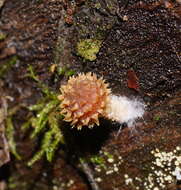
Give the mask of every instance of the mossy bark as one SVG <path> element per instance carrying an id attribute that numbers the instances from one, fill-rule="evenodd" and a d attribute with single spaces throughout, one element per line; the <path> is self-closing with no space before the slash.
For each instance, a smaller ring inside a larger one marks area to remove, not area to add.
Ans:
<path id="1" fill-rule="evenodd" d="M 23 160 L 18 160 L 12 155 L 9 163 L 0 168 L 0 184 L 4 183 L 3 189 L 25 190 L 29 189 L 34 190 L 38 189 L 81 190 L 95 189 L 108 190 L 123 190 L 146 189 L 150 184 L 152 188 L 175 189 L 179 186 L 176 176 L 170 174 L 165 168 L 172 168 L 171 173 L 176 168 L 174 159 L 170 165 L 165 164 L 163 168 L 156 164 L 155 160 L 160 158 L 156 153 L 173 155 L 176 160 L 180 155 L 179 149 L 181 140 L 181 132 L 179 114 L 180 90 L 180 74 L 179 65 L 181 60 L 179 52 L 181 41 L 180 28 L 181 18 L 179 1 L 155 1 L 121 0 L 75 0 L 73 6 L 69 1 L 49 0 L 35 1 L 21 0 L 6 0 L 1 8 L 0 23 L 0 31 L 5 37 L 0 39 L 0 74 L 1 85 L 0 96 L 6 97 L 9 110 L 17 106 L 22 105 L 13 116 L 14 136 L 17 150 Z M 59 87 L 69 78 L 69 71 L 73 74 L 90 71 L 102 76 L 109 82 L 113 92 L 118 95 L 135 96 L 142 99 L 148 105 L 144 118 L 136 122 L 134 127 L 129 128 L 124 126 L 120 129 L 120 124 L 101 119 L 100 126 L 89 130 L 76 131 L 71 129 L 68 123 L 62 122 L 64 136 L 66 144 L 59 147 L 55 154 L 53 162 L 49 163 L 45 157 L 34 164 L 31 168 L 26 165 L 40 147 L 41 136 L 31 139 L 30 135 L 33 129 L 23 132 L 20 126 L 37 113 L 27 110 L 30 105 L 35 105 L 46 96 L 37 82 L 28 76 L 30 67 L 34 68 L 39 80 L 52 91 L 59 94 Z M 83 39 L 94 39 L 101 40 L 101 47 L 96 54 L 96 59 L 92 61 L 85 60 L 77 54 L 77 44 Z M 140 90 L 136 91 L 127 87 L 127 71 L 130 69 L 134 70 L 138 78 Z M 158 172 L 162 172 L 165 176 L 163 180 L 164 187 L 156 180 Z M 67 24 L 65 19 L 68 16 L 73 18 L 73 24 Z"/>

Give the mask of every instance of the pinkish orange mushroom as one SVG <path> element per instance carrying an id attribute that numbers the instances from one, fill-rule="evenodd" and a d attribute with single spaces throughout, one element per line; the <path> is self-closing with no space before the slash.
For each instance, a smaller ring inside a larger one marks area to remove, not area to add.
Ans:
<path id="1" fill-rule="evenodd" d="M 80 129 L 84 126 L 89 126 L 87 127 L 91 128 L 95 125 L 93 124 L 99 125 L 99 117 L 105 115 L 106 105 L 108 105 L 110 92 L 111 92 L 109 88 L 108 89 L 108 84 L 101 78 L 98 79 L 96 75 L 89 72 L 90 73 L 84 74 L 79 74 L 78 76 L 74 77 L 74 76 L 69 79 L 66 85 L 62 85 L 60 89 L 60 90 L 62 94 L 58 97 L 61 102 L 60 106 L 62 110 L 61 112 L 64 116 L 64 120 L 70 122 L 72 127 L 77 127 L 75 128 Z"/>

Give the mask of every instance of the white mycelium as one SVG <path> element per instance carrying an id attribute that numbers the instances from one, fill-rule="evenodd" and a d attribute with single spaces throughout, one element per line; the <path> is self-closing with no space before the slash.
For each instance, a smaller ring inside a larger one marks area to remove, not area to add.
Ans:
<path id="1" fill-rule="evenodd" d="M 137 99 L 136 98 L 132 99 L 130 99 L 124 96 L 120 96 L 112 95 L 110 97 L 110 102 L 106 110 L 106 115 L 109 119 L 122 123 L 126 122 L 129 125 L 127 126 L 132 125 L 132 124 L 135 120 L 136 119 L 142 117 L 144 113 L 145 109 L 145 104 Z"/>

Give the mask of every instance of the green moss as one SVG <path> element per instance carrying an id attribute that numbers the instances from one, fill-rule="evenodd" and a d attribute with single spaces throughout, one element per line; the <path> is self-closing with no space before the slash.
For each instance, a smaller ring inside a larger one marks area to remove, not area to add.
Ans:
<path id="1" fill-rule="evenodd" d="M 10 150 L 10 152 L 17 158 L 15 159 L 21 160 L 21 156 L 18 153 L 16 149 L 15 133 L 15 129 L 13 123 L 13 115 L 15 115 L 15 114 L 20 108 L 20 106 L 16 106 L 12 108 L 13 109 L 8 110 L 8 115 L 6 119 L 6 135 L 7 137 Z"/>
<path id="2" fill-rule="evenodd" d="M 64 144 L 64 138 L 59 125 L 60 125 L 60 120 L 62 120 L 60 113 L 59 106 L 60 102 L 57 97 L 56 93 L 52 91 L 46 86 L 39 81 L 38 77 L 35 73 L 33 69 L 33 67 L 29 66 L 28 70 L 29 72 L 27 76 L 31 77 L 31 78 L 37 82 L 37 85 L 41 88 L 43 93 L 44 93 L 44 97 L 38 101 L 39 102 L 29 107 L 30 111 L 34 112 L 34 116 L 30 117 L 28 121 L 23 124 L 22 129 L 25 130 L 31 127 L 32 127 L 33 131 L 32 130 L 31 138 L 39 137 L 39 135 L 43 136 L 41 143 L 41 147 L 40 148 L 30 160 L 28 163 L 28 166 L 32 166 L 37 160 L 41 159 L 43 155 L 45 155 L 48 161 L 51 162 L 53 158 L 55 151 L 60 143 Z"/>
<path id="3" fill-rule="evenodd" d="M 48 103 L 44 102 L 44 103 L 31 106 L 28 108 L 32 111 L 35 111 L 35 116 L 30 118 L 22 127 L 22 129 L 26 129 L 30 127 L 33 127 L 33 131 L 31 135 L 31 139 L 32 138 L 38 137 L 41 133 L 41 136 L 43 133 L 43 138 L 42 140 L 40 149 L 27 164 L 30 166 L 35 162 L 38 160 L 45 154 L 47 158 L 47 160 L 51 162 L 53 158 L 55 151 L 60 143 L 64 143 L 64 140 L 63 135 L 59 126 L 59 121 L 62 119 L 59 113 L 59 100 L 49 100 L 49 102 Z M 42 108 L 43 104 L 44 106 L 43 110 Z"/>
<path id="4" fill-rule="evenodd" d="M 17 186 L 15 179 L 12 177 L 10 177 L 8 181 L 8 188 L 11 189 L 15 189 Z"/>
<path id="5" fill-rule="evenodd" d="M 36 82 L 37 82 L 37 86 L 41 89 L 44 94 L 44 99 L 51 99 L 49 100 L 55 99 L 53 100 L 57 99 L 57 94 L 51 90 L 39 80 L 38 76 L 36 75 L 32 66 L 30 64 L 28 67 L 28 74 L 26 76 L 31 78 L 32 79 Z M 37 106 L 36 104 L 35 106 Z M 38 106 L 40 106 L 39 104 Z"/>
<path id="6" fill-rule="evenodd" d="M 65 75 L 67 69 L 65 68 L 67 67 L 58 67 L 57 70 L 58 75 Z"/>
<path id="7" fill-rule="evenodd" d="M 6 72 L 14 65 L 16 64 L 18 60 L 17 56 L 14 56 L 11 58 L 5 63 L 0 67 L 0 77 L 3 77 Z"/>
<path id="8" fill-rule="evenodd" d="M 112 159 L 114 158 L 114 156 L 108 152 L 103 152 L 106 157 Z"/>
<path id="9" fill-rule="evenodd" d="M 160 115 L 155 115 L 153 119 L 156 121 L 159 121 L 161 119 Z"/>
<path id="10" fill-rule="evenodd" d="M 80 40 L 77 45 L 77 54 L 82 57 L 86 60 L 93 61 L 97 58 L 96 55 L 99 52 L 102 42 L 101 40 L 91 39 L 83 39 L 85 40 Z"/>
<path id="11" fill-rule="evenodd" d="M 66 70 L 68 71 L 64 74 L 69 77 L 75 74 L 75 71 L 73 70 Z"/>
<path id="12" fill-rule="evenodd" d="M 16 152 L 16 142 L 14 138 L 15 136 L 15 131 L 13 123 L 13 117 L 16 113 L 22 106 L 28 108 L 30 112 L 32 112 L 26 122 L 22 125 L 21 129 L 25 131 L 28 129 L 32 129 L 30 137 L 39 140 L 41 139 L 41 145 L 39 149 L 33 156 L 28 163 L 28 166 L 31 166 L 45 155 L 48 161 L 51 162 L 53 159 L 54 154 L 56 150 L 60 144 L 64 144 L 64 137 L 62 133 L 60 122 L 62 121 L 62 117 L 60 114 L 60 105 L 59 107 L 60 102 L 58 99 L 58 93 L 54 92 L 39 80 L 38 76 L 36 75 L 32 66 L 28 66 L 28 71 L 27 76 L 34 80 L 37 84 L 37 85 L 42 91 L 43 97 L 39 99 L 37 103 L 28 107 L 24 105 L 18 105 L 8 110 L 8 115 L 6 121 L 6 133 L 8 140 L 11 152 L 17 159 L 21 159 L 20 155 Z"/>
<path id="13" fill-rule="evenodd" d="M 28 180 L 28 182 L 26 182 L 23 180 L 19 180 L 20 178 L 20 174 L 15 173 L 17 174 L 12 174 L 9 178 L 7 182 L 7 189 L 11 190 L 16 189 L 27 190 L 28 188 L 29 190 L 28 185 L 30 185 Z"/>
<path id="14" fill-rule="evenodd" d="M 57 67 L 57 71 L 58 75 L 60 75 L 71 76 L 75 74 L 75 71 L 67 68 L 65 67 Z"/>
<path id="15" fill-rule="evenodd" d="M 106 168 L 105 161 L 103 157 L 95 155 L 93 155 L 92 157 L 91 155 L 90 161 L 95 164 L 98 165 L 103 168 Z"/>

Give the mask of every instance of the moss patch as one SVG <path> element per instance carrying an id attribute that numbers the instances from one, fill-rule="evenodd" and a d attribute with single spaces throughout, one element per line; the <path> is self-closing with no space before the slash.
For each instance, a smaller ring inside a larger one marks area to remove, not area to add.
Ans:
<path id="1" fill-rule="evenodd" d="M 28 162 L 28 166 L 32 166 L 37 160 L 41 159 L 43 155 L 46 155 L 47 160 L 50 162 L 52 161 L 55 151 L 60 143 L 64 144 L 64 139 L 59 125 L 59 121 L 62 119 L 60 114 L 59 105 L 60 101 L 57 98 L 57 94 L 49 89 L 48 87 L 41 83 L 34 71 L 32 66 L 28 66 L 30 67 L 28 68 L 29 72 L 28 76 L 37 82 L 38 85 L 41 89 L 44 95 L 44 97 L 43 98 L 39 100 L 39 102 L 27 108 L 35 114 L 31 117 L 23 124 L 22 129 L 25 130 L 32 126 L 33 130 L 33 131 L 31 135 L 31 138 L 39 137 L 40 134 L 43 134 L 43 138 L 42 138 L 40 150 L 36 152 L 32 159 Z"/>
<path id="2" fill-rule="evenodd" d="M 5 63 L 0 67 L 0 77 L 3 77 L 6 73 L 6 71 L 7 73 L 10 68 L 11 70 L 11 67 L 14 67 L 12 66 L 16 64 L 18 60 L 17 56 L 14 56 L 11 58 Z"/>

